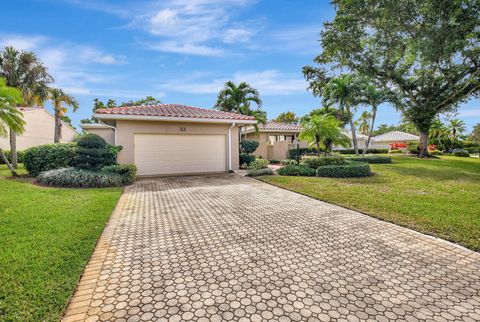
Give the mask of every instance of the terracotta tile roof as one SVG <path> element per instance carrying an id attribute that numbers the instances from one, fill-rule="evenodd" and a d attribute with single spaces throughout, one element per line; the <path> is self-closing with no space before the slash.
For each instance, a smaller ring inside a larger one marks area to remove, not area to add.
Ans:
<path id="1" fill-rule="evenodd" d="M 414 141 L 418 141 L 420 140 L 419 136 L 399 131 L 392 131 L 373 137 L 373 141 L 380 142 L 385 142 L 385 141 L 389 142 Z"/>
<path id="2" fill-rule="evenodd" d="M 303 129 L 301 125 L 285 123 L 277 122 L 268 122 L 265 124 L 259 124 L 258 127 L 260 131 L 299 131 L 299 133 Z"/>
<path id="3" fill-rule="evenodd" d="M 96 110 L 96 114 L 119 115 L 142 116 L 148 116 L 192 118 L 236 120 L 256 120 L 253 116 L 244 115 L 220 111 L 189 106 L 176 104 L 159 104 L 161 105 L 139 106 L 127 106 L 103 109 Z"/>
<path id="4" fill-rule="evenodd" d="M 18 107 L 16 108 L 23 112 L 34 111 L 38 110 L 42 110 L 45 108 L 41 106 L 33 106 L 31 107 Z"/>

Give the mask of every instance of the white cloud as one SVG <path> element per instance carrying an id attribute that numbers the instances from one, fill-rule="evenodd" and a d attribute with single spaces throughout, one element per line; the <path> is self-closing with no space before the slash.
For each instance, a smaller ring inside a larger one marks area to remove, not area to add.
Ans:
<path id="1" fill-rule="evenodd" d="M 469 110 L 465 110 L 460 112 L 460 115 L 463 117 L 480 117 L 480 108 L 476 108 L 478 109 Z"/>
<path id="2" fill-rule="evenodd" d="M 226 81 L 231 80 L 237 83 L 246 82 L 259 91 L 261 95 L 288 95 L 305 92 L 307 85 L 304 79 L 295 74 L 289 74 L 281 73 L 276 70 L 267 70 L 258 72 L 238 72 L 230 77 L 217 78 L 211 81 L 201 81 L 204 75 L 193 76 L 187 79 L 161 84 L 159 88 L 167 89 L 178 92 L 197 94 L 214 94 L 219 92 L 223 87 Z"/>
<path id="3" fill-rule="evenodd" d="M 222 49 L 202 45 L 198 45 L 190 43 L 182 43 L 174 41 L 165 41 L 150 45 L 149 48 L 164 52 L 167 52 L 183 54 L 188 54 L 202 56 L 217 56 L 223 53 Z"/>
<path id="4" fill-rule="evenodd" d="M 47 38 L 43 36 L 34 36 L 12 35 L 0 35 L 0 48 L 3 49 L 4 47 L 11 46 L 17 49 L 21 50 L 25 50 L 27 51 L 35 49 L 47 40 Z"/>

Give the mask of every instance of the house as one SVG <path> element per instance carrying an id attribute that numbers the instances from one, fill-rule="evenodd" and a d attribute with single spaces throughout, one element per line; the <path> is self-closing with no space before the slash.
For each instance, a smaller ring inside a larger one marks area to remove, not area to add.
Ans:
<path id="1" fill-rule="evenodd" d="M 100 124 L 82 124 L 81 127 L 88 132 L 100 135 L 110 144 L 121 145 L 123 148 L 118 155 L 117 161 L 122 164 L 133 163 L 137 166 L 139 175 L 145 176 L 208 173 L 233 171 L 239 169 L 239 127 L 257 123 L 254 117 L 232 113 L 175 104 L 162 104 L 153 106 L 138 106 L 120 107 L 96 110 L 94 117 L 99 120 Z"/>
<path id="2" fill-rule="evenodd" d="M 55 120 L 54 116 L 42 107 L 22 107 L 18 109 L 23 113 L 23 117 L 25 122 L 25 130 L 23 134 L 17 135 L 16 142 L 18 152 L 19 151 L 24 150 L 31 147 L 50 143 L 54 143 Z M 62 137 L 61 142 L 72 142 L 77 133 L 73 127 L 69 124 L 62 122 Z M 10 141 L 8 137 L 0 137 L 0 148 L 6 150 L 10 150 Z"/>
<path id="3" fill-rule="evenodd" d="M 395 143 L 403 143 L 416 142 L 420 142 L 419 136 L 404 132 L 398 131 L 392 131 L 376 136 L 372 138 L 371 148 L 382 149 L 380 148 L 388 149 L 390 148 L 390 144 Z"/>

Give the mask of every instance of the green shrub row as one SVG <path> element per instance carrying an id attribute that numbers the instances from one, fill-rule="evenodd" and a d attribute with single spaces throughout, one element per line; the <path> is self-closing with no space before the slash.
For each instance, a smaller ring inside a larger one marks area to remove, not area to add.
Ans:
<path id="1" fill-rule="evenodd" d="M 293 148 L 295 149 L 290 149 L 288 152 L 288 159 L 292 159 L 296 160 L 298 155 L 298 159 L 299 158 L 305 155 L 316 155 L 317 153 L 317 149 L 315 148 L 301 148 L 297 149 Z"/>
<path id="2" fill-rule="evenodd" d="M 316 175 L 320 177 L 342 178 L 363 177 L 367 177 L 372 175 L 369 163 L 351 162 L 346 164 L 340 165 L 333 165 L 323 166 L 319 167 L 316 171 Z"/>
<path id="3" fill-rule="evenodd" d="M 391 154 L 400 154 L 404 153 L 403 151 L 399 150 L 389 150 L 388 153 Z"/>
<path id="4" fill-rule="evenodd" d="M 349 158 L 350 161 L 361 162 L 372 164 L 390 164 L 393 162 L 392 161 L 391 157 L 385 156 L 366 156 L 364 157 L 353 157 Z"/>
<path id="5" fill-rule="evenodd" d="M 135 165 L 133 164 L 116 164 L 112 165 L 104 166 L 101 171 L 105 173 L 110 173 L 117 174 L 121 176 L 122 176 L 122 180 L 124 185 L 128 184 L 132 184 L 134 181 L 137 173 L 137 169 Z"/>
<path id="6" fill-rule="evenodd" d="M 332 165 L 345 164 L 345 158 L 342 156 L 332 156 L 316 157 L 308 156 L 302 158 L 302 163 L 307 166 L 313 169 L 317 169 L 318 167 L 328 165 Z"/>
<path id="7" fill-rule="evenodd" d="M 316 172 L 316 170 L 304 165 L 287 165 L 277 170 L 278 175 L 291 176 L 315 176 Z"/>
<path id="8" fill-rule="evenodd" d="M 267 175 L 273 175 L 273 170 L 269 168 L 264 168 L 260 169 L 250 169 L 247 173 L 246 175 L 250 177 L 264 176 Z"/>
<path id="9" fill-rule="evenodd" d="M 368 148 L 367 153 L 372 154 L 383 154 L 388 153 L 388 150 L 390 149 L 369 149 Z M 354 149 L 346 149 L 342 150 L 337 150 L 333 152 L 337 152 L 341 154 L 355 154 L 355 153 Z M 363 149 L 358 149 L 359 153 L 363 153 Z"/>
<path id="10" fill-rule="evenodd" d="M 470 157 L 470 155 L 468 151 L 461 149 L 456 149 L 452 150 L 452 155 L 459 157 Z"/>
<path id="11" fill-rule="evenodd" d="M 268 160 L 259 158 L 254 160 L 248 165 L 248 169 L 251 170 L 256 170 L 263 169 L 268 167 Z"/>
<path id="12" fill-rule="evenodd" d="M 77 147 L 75 143 L 58 143 L 56 144 L 49 144 L 32 147 L 26 150 L 25 150 L 23 163 L 26 169 L 31 175 L 36 176 L 41 172 L 53 169 L 64 168 L 69 167 L 74 165 L 74 160 Z"/>
<path id="13" fill-rule="evenodd" d="M 24 159 L 25 151 L 17 151 L 17 162 L 19 163 L 23 163 L 24 161 Z M 8 161 L 11 163 L 12 161 L 11 155 L 11 151 L 5 151 L 5 150 L 3 151 Z M 2 158 L 0 156 L 0 164 L 4 164 L 4 162 Z"/>
<path id="14" fill-rule="evenodd" d="M 286 160 L 282 160 L 281 163 L 283 165 L 297 165 L 297 160 L 289 159 L 284 159 Z"/>

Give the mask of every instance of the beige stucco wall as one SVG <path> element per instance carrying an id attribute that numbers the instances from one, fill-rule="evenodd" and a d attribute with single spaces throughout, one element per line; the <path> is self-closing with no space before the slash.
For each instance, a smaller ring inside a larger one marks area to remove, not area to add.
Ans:
<path id="1" fill-rule="evenodd" d="M 45 110 L 39 109 L 40 110 L 27 111 L 23 112 L 23 117 L 26 123 L 24 133 L 17 136 L 16 145 L 17 143 L 17 150 L 21 151 L 33 146 L 37 146 L 54 142 L 54 116 Z M 62 137 L 61 142 L 72 142 L 77 132 L 71 127 L 65 123 L 63 123 L 62 132 Z M 10 150 L 9 138 L 2 138 L 0 140 L 0 147 L 6 150 Z"/>
<path id="2" fill-rule="evenodd" d="M 247 139 L 251 139 L 255 140 L 259 142 L 259 146 L 253 155 L 266 159 L 270 159 L 283 160 L 288 157 L 288 151 L 291 147 L 296 148 L 296 145 L 291 144 L 286 141 L 278 141 L 271 145 L 270 146 L 269 139 L 269 135 L 292 135 L 292 132 L 276 132 L 272 133 L 262 132 L 257 133 L 251 133 L 247 134 Z M 299 145 L 300 148 L 304 148 L 309 145 L 305 142 L 300 140 Z"/>
<path id="3" fill-rule="evenodd" d="M 115 144 L 115 134 L 113 129 L 109 128 L 88 128 L 86 131 L 89 133 L 95 134 L 101 137 L 109 144 Z"/>
<path id="4" fill-rule="evenodd" d="M 117 145 L 124 146 L 118 157 L 118 163 L 134 163 L 134 134 L 181 134 L 190 135 L 213 134 L 220 134 L 227 135 L 230 124 L 199 123 L 177 122 L 143 121 L 139 121 L 117 120 Z M 232 152 L 232 169 L 236 171 L 239 167 L 238 152 L 238 128 L 234 127 L 231 132 Z M 185 131 L 180 130 L 184 127 Z"/>

